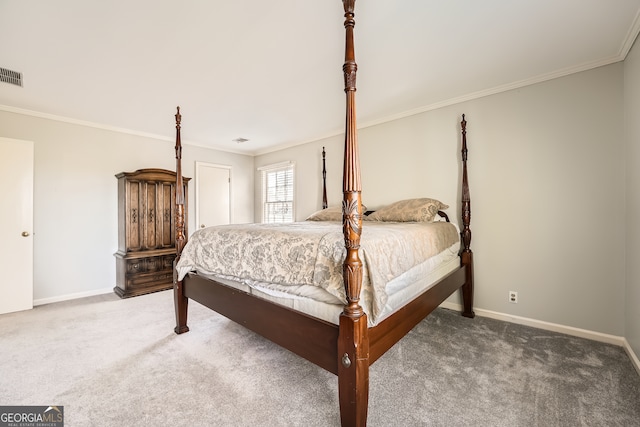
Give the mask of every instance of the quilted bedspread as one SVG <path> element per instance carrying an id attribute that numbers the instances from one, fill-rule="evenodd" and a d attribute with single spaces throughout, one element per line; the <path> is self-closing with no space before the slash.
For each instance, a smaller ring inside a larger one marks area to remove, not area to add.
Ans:
<path id="1" fill-rule="evenodd" d="M 341 222 L 306 221 L 286 224 L 245 224 L 210 227 L 196 231 L 189 239 L 177 265 L 180 280 L 190 271 L 219 276 L 243 282 L 249 285 L 256 282 L 279 291 L 295 293 L 300 284 L 320 287 L 345 304 L 346 300 L 342 274 L 342 264 L 346 253 Z M 445 222 L 421 223 L 389 223 L 366 221 L 363 225 L 360 254 L 363 264 L 363 284 L 361 297 L 371 301 L 372 314 L 376 316 L 382 309 L 387 301 L 386 284 L 406 271 L 455 244 L 459 239 L 458 229 L 453 225 Z"/>

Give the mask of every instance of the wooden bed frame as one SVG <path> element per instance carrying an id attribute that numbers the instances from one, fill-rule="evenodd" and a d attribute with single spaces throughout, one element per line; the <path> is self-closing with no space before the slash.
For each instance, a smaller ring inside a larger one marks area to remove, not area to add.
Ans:
<path id="1" fill-rule="evenodd" d="M 174 290 L 176 321 L 175 333 L 180 334 L 188 332 L 187 319 L 188 300 L 192 299 L 223 315 L 338 376 L 340 412 L 342 426 L 365 426 L 367 418 L 369 366 L 373 363 L 454 292 L 461 287 L 463 299 L 463 316 L 473 318 L 473 256 L 470 246 L 471 239 L 470 222 L 471 217 L 467 165 L 466 122 L 463 114 L 461 123 L 462 141 L 462 247 L 460 255 L 460 267 L 374 327 L 367 327 L 367 317 L 359 303 L 363 271 L 358 252 L 362 227 L 361 183 L 357 139 L 355 101 L 356 66 L 353 40 L 355 0 L 343 0 L 346 36 L 344 72 L 346 100 L 346 124 L 343 178 L 343 232 L 347 252 L 343 268 L 344 284 L 348 302 L 340 316 L 338 325 L 321 320 L 192 273 L 179 282 L 174 271 Z M 180 126 L 181 118 L 179 107 L 176 116 L 176 245 L 178 258 L 186 242 L 184 215 L 184 198 L 182 180 Z M 326 204 L 326 197 L 323 193 L 323 208 Z M 327 174 L 323 167 L 323 180 Z"/>

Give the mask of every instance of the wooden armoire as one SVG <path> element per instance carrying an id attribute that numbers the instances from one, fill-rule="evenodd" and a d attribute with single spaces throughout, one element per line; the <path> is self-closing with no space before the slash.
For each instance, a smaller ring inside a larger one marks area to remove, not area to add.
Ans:
<path id="1" fill-rule="evenodd" d="M 176 256 L 175 237 L 175 199 L 176 173 L 171 171 L 162 169 L 141 169 L 134 172 L 123 172 L 116 175 L 118 182 L 118 250 L 114 255 L 116 259 L 116 285 L 113 291 L 122 298 L 130 297 L 171 288 L 173 281 L 173 262 Z M 186 198 L 189 178 L 183 178 Z M 185 199 L 185 228 L 187 223 L 186 216 L 186 208 L 187 204 Z"/>

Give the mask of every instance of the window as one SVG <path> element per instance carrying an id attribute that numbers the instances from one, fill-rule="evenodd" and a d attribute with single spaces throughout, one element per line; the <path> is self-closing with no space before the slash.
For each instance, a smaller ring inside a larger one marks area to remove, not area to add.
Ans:
<path id="1" fill-rule="evenodd" d="M 294 163 L 287 162 L 258 168 L 261 172 L 262 176 L 263 212 L 262 223 L 278 223 L 293 222 L 294 218 Z"/>

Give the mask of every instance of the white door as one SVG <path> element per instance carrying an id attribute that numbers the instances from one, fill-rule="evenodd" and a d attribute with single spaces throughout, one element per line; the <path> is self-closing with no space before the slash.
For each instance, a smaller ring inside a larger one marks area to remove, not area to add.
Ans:
<path id="1" fill-rule="evenodd" d="M 196 174 L 195 178 L 196 182 L 196 222 L 198 228 L 204 228 L 209 226 L 229 224 L 231 220 L 230 205 L 230 193 L 231 170 L 229 166 L 218 165 L 200 162 L 196 162 Z"/>
<path id="2" fill-rule="evenodd" d="M 29 309 L 33 308 L 33 188 L 34 162 L 33 158 L 34 148 L 33 142 L 13 139 L 0 138 L 0 181 L 2 185 L 2 209 L 0 209 L 0 269 L 2 276 L 0 283 L 0 314 Z"/>

